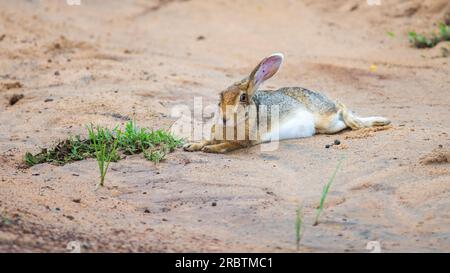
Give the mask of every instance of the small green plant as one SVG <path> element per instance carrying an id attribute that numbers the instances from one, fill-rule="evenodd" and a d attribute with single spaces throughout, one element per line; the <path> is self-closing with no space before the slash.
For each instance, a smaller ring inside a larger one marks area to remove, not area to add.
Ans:
<path id="1" fill-rule="evenodd" d="M 125 131 L 123 132 L 120 130 L 115 130 L 118 139 L 119 147 L 126 154 L 134 154 L 144 152 L 145 157 L 148 159 L 154 157 L 147 157 L 147 154 L 149 154 L 148 150 L 155 152 L 156 150 L 160 151 L 159 155 L 164 155 L 163 157 L 168 153 L 173 151 L 182 144 L 182 140 L 176 138 L 168 132 L 161 130 L 151 131 L 146 128 L 138 128 L 132 120 L 125 125 Z"/>
<path id="2" fill-rule="evenodd" d="M 165 159 L 166 155 L 170 152 L 169 148 L 165 147 L 165 145 L 162 145 L 162 148 L 158 150 L 152 149 L 144 150 L 144 157 L 148 160 L 153 162 L 157 164 L 158 163 Z"/>
<path id="3" fill-rule="evenodd" d="M 3 226 L 7 226 L 11 224 L 13 222 L 8 218 L 7 213 L 7 212 L 5 209 L 2 213 L 0 221 L 0 227 Z"/>
<path id="4" fill-rule="evenodd" d="M 334 171 L 328 182 L 325 185 L 323 189 L 321 198 L 319 206 L 317 210 L 314 226 L 318 225 L 320 216 L 323 210 L 323 207 L 330 188 L 335 178 L 337 173 L 340 168 L 342 163 L 345 158 L 346 157 L 342 157 L 338 163 L 335 170 Z"/>
<path id="5" fill-rule="evenodd" d="M 37 156 L 35 156 L 29 152 L 26 152 L 25 157 L 25 164 L 28 166 L 33 166 L 39 164 L 41 160 L 38 159 Z"/>
<path id="6" fill-rule="evenodd" d="M 411 43 L 412 44 L 417 48 L 431 48 L 435 46 L 439 43 L 443 41 L 450 41 L 450 26 L 447 25 L 443 23 L 442 22 L 439 26 L 439 30 L 438 34 L 434 33 L 431 34 L 431 37 L 428 37 L 422 34 L 417 34 L 415 31 L 409 32 L 408 36 Z"/>
<path id="7" fill-rule="evenodd" d="M 303 204 L 296 209 L 296 246 L 297 250 L 299 250 L 300 244 L 303 234 Z"/>
<path id="8" fill-rule="evenodd" d="M 70 137 L 65 140 L 60 142 L 52 148 L 48 149 L 45 148 L 41 150 L 41 152 L 35 155 L 28 152 L 25 155 L 25 164 L 30 167 L 37 164 L 46 163 L 50 163 L 58 165 L 62 165 L 66 163 L 81 160 L 86 158 L 91 157 L 94 151 L 92 146 L 89 140 L 81 140 L 79 136 L 75 137 Z"/>
<path id="9" fill-rule="evenodd" d="M 118 154 L 132 155 L 133 154 L 144 153 L 145 158 L 154 162 L 159 162 L 163 160 L 168 153 L 172 152 L 183 144 L 182 140 L 177 138 L 168 132 L 163 130 L 152 130 L 145 128 L 138 128 L 133 120 L 126 123 L 123 131 L 117 126 L 112 130 L 102 127 L 97 127 L 94 129 L 92 125 L 88 128 L 88 132 L 89 138 L 83 139 L 79 136 L 69 138 L 60 142 L 50 149 L 45 148 L 36 154 L 26 153 L 24 160 L 26 166 L 30 167 L 37 164 L 46 163 L 61 165 L 89 158 L 97 158 L 99 148 L 105 147 L 105 155 L 110 151 L 115 150 L 112 160 L 115 161 L 120 159 Z"/>
<path id="10" fill-rule="evenodd" d="M 387 35 L 392 38 L 396 38 L 394 37 L 396 36 L 394 32 L 389 31 L 385 33 L 387 34 Z"/>
<path id="11" fill-rule="evenodd" d="M 111 161 L 117 161 L 119 157 L 117 153 L 117 149 L 118 139 L 113 137 L 112 133 L 108 130 L 101 127 L 94 128 L 92 124 L 88 129 L 89 135 L 90 140 L 94 148 L 95 152 L 95 156 L 97 160 L 99 168 L 100 174 L 100 183 L 96 186 L 104 186 L 105 177 L 109 167 Z"/>
<path id="12" fill-rule="evenodd" d="M 432 38 L 428 38 L 425 36 L 421 34 L 417 34 L 416 32 L 410 32 L 408 35 L 410 42 L 417 48 L 431 48 L 435 46 L 439 41 L 439 40 L 436 35 Z"/>
<path id="13" fill-rule="evenodd" d="M 442 22 L 439 26 L 439 30 L 441 39 L 443 41 L 450 41 L 450 25 L 447 25 L 443 23 Z"/>

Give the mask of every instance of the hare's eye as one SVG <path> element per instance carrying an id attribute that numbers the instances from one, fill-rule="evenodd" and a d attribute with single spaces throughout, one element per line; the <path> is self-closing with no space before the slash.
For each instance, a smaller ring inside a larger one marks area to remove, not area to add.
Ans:
<path id="1" fill-rule="evenodd" d="M 244 94 L 241 94 L 240 98 L 240 102 L 247 102 L 247 94 L 243 93 Z"/>

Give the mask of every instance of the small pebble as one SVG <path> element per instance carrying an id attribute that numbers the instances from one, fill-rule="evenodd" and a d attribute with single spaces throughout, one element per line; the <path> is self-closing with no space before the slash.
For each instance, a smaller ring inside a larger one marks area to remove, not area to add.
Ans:
<path id="1" fill-rule="evenodd" d="M 214 207 L 218 205 L 217 204 L 216 202 L 212 202 L 212 204 L 210 204 Z"/>
<path id="2" fill-rule="evenodd" d="M 340 140 L 336 139 L 334 142 L 334 145 L 340 145 L 341 144 Z"/>
<path id="3" fill-rule="evenodd" d="M 20 100 L 24 98 L 24 95 L 22 94 L 15 94 L 9 99 L 9 103 L 11 106 L 15 104 Z"/>
<path id="4" fill-rule="evenodd" d="M 325 144 L 325 148 L 328 148 L 326 149 L 330 148 L 330 146 L 328 143 L 326 146 Z"/>

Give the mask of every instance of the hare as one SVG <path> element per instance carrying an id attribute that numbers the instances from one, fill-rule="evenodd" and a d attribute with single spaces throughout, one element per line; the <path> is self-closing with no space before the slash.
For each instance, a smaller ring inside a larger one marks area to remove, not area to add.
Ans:
<path id="1" fill-rule="evenodd" d="M 264 58 L 256 67 L 249 76 L 240 81 L 233 84 L 220 94 L 219 111 L 216 112 L 216 116 L 220 114 L 216 119 L 225 125 L 233 119 L 234 135 L 239 126 L 243 127 L 245 135 L 240 139 L 235 136 L 229 139 L 217 137 L 218 124 L 214 124 L 211 129 L 211 139 L 196 143 L 191 143 L 184 146 L 184 151 L 200 151 L 212 153 L 223 153 L 273 140 L 277 134 L 277 140 L 307 137 L 312 136 L 316 133 L 333 134 L 348 128 L 357 129 L 375 126 L 389 125 L 390 121 L 383 117 L 358 117 L 342 104 L 331 100 L 319 93 L 300 87 L 287 87 L 276 90 L 258 90 L 261 84 L 277 73 L 283 61 L 283 54 L 277 53 Z M 271 122 L 272 131 L 264 134 L 256 134 L 255 138 L 251 140 L 250 135 L 255 132 L 260 124 L 259 110 L 263 106 L 270 107 L 277 106 L 279 111 L 277 123 Z M 256 117 L 249 115 L 249 109 L 256 106 Z M 237 116 L 243 117 L 238 120 Z"/>

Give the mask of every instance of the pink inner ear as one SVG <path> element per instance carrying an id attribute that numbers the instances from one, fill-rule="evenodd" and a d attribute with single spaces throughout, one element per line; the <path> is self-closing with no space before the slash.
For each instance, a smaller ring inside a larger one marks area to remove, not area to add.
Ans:
<path id="1" fill-rule="evenodd" d="M 256 84 L 260 84 L 264 81 L 272 77 L 279 69 L 283 60 L 283 59 L 282 55 L 277 54 L 275 55 L 270 56 L 263 60 L 255 76 L 255 80 Z"/>

